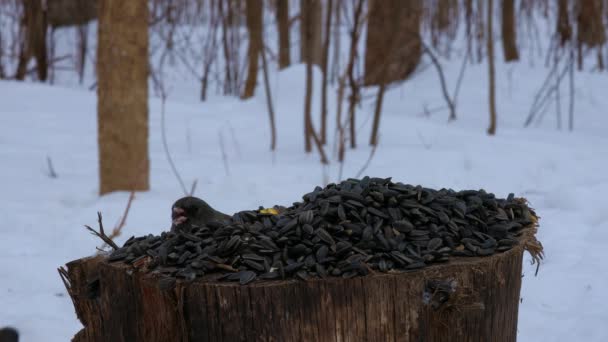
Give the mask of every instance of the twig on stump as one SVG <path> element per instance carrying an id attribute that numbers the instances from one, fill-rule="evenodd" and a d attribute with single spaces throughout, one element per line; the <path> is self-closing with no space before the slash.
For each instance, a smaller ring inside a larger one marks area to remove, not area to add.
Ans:
<path id="1" fill-rule="evenodd" d="M 126 223 L 126 220 L 132 203 L 135 197 L 135 191 L 131 191 L 125 210 L 119 222 L 113 229 L 111 233 L 108 237 L 112 240 L 117 237 L 121 235 L 122 230 Z M 109 243 L 105 243 L 100 249 L 104 249 L 108 244 Z"/>
<path id="2" fill-rule="evenodd" d="M 102 217 L 101 212 L 98 212 L 98 218 L 99 232 L 94 230 L 93 228 L 85 224 L 85 228 L 91 232 L 91 234 L 92 234 L 98 237 L 108 245 L 112 247 L 115 251 L 119 248 L 113 241 L 110 237 L 105 234 L 102 221 Z"/>

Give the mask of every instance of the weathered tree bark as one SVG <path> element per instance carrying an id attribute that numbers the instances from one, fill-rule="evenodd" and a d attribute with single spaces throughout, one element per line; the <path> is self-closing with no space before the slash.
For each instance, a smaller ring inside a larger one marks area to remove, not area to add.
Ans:
<path id="1" fill-rule="evenodd" d="M 365 53 L 365 65 L 364 86 L 388 84 L 395 81 L 404 80 L 414 71 L 420 60 L 422 53 L 420 31 L 420 25 L 422 13 L 422 3 L 418 0 L 404 2 L 399 0 L 373 0 L 369 3 L 368 26 Z"/>
<path id="2" fill-rule="evenodd" d="M 493 0 L 488 0 L 487 5 L 487 51 L 488 65 L 489 83 L 488 87 L 489 95 L 489 101 L 490 123 L 487 133 L 490 135 L 494 135 L 496 131 L 496 120 L 497 116 L 496 112 L 495 95 L 495 76 L 494 55 L 493 32 Z"/>
<path id="3" fill-rule="evenodd" d="M 102 256 L 77 260 L 67 264 L 67 286 L 78 317 L 84 326 L 72 341 L 130 341 L 211 341 L 215 342 L 242 341 L 319 341 L 477 341 L 492 342 L 516 340 L 523 251 L 528 250 L 534 255 L 543 250 L 533 235 L 537 228 L 529 227 L 520 238 L 520 244 L 509 251 L 484 258 L 457 258 L 445 264 L 439 264 L 415 271 L 372 275 L 351 279 L 333 278 L 310 280 L 266 281 L 243 286 L 231 283 L 221 283 L 199 280 L 192 282 L 178 281 L 174 287 L 163 287 L 153 275 L 139 272 L 121 264 L 108 264 Z"/>
<path id="4" fill-rule="evenodd" d="M 516 40 L 516 30 L 515 7 L 515 0 L 502 0 L 502 38 L 504 57 L 506 62 L 515 61 L 519 59 L 519 55 Z"/>
<path id="5" fill-rule="evenodd" d="M 321 66 L 323 58 L 322 53 L 322 10 L 323 8 L 320 0 L 307 0 L 305 1 L 300 1 L 301 14 L 300 19 L 300 36 L 301 62 L 305 63 L 309 60 L 316 65 Z M 308 34 L 310 34 L 310 39 L 303 38 Z M 310 33 L 306 32 L 310 29 Z"/>
<path id="6" fill-rule="evenodd" d="M 290 53 L 290 36 L 289 13 L 289 0 L 277 0 L 276 5 L 276 19 L 278 28 L 279 40 L 279 68 L 283 69 L 287 67 L 291 64 Z"/>
<path id="7" fill-rule="evenodd" d="M 100 1 L 98 27 L 97 74 L 98 85 L 97 90 L 99 170 L 100 180 L 100 194 L 121 190 L 149 190 L 148 130 L 148 3 L 144 0 L 123 1 L 119 0 Z"/>
<path id="8" fill-rule="evenodd" d="M 48 61 L 46 40 L 47 32 L 47 19 L 46 12 L 42 6 L 42 1 L 38 0 L 23 0 L 23 12 L 24 18 L 23 22 L 25 35 L 25 40 L 22 45 L 19 58 L 15 79 L 22 80 L 26 77 L 27 66 L 32 56 L 36 61 L 36 68 L 38 80 L 43 81 L 47 81 L 48 71 Z"/>
<path id="9" fill-rule="evenodd" d="M 257 82 L 259 56 L 262 49 L 263 49 L 262 20 L 263 11 L 262 0 L 246 0 L 246 19 L 249 37 L 248 54 L 248 74 L 245 85 L 244 91 L 241 97 L 243 100 L 251 97 L 254 95 Z"/>

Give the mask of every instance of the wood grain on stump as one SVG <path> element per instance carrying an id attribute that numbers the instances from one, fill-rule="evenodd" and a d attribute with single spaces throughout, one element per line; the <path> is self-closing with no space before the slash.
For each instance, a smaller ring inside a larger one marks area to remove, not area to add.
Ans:
<path id="1" fill-rule="evenodd" d="M 534 236 L 536 227 L 524 229 L 519 245 L 506 252 L 483 258 L 456 258 L 447 263 L 434 265 L 415 271 L 395 273 L 380 273 L 349 279 L 331 278 L 306 281 L 296 280 L 258 282 L 243 286 L 233 283 L 196 281 L 192 282 L 178 282 L 171 289 L 165 289 L 153 275 L 135 271 L 120 263 L 109 264 L 102 255 L 68 262 L 68 290 L 73 300 L 77 315 L 85 327 L 75 335 L 73 341 L 275 341 L 279 342 L 302 341 L 485 341 L 516 341 L 523 252 L 528 249 L 535 258 L 542 253 L 542 248 Z"/>

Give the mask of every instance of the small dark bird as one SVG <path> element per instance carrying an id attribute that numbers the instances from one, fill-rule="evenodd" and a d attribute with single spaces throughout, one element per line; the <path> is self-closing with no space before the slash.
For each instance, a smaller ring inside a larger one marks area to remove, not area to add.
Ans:
<path id="1" fill-rule="evenodd" d="M 201 226 L 209 222 L 216 221 L 223 222 L 231 217 L 216 210 L 200 198 L 188 196 L 180 199 L 175 202 L 172 207 L 172 224 L 171 231 L 188 231 L 194 226 Z"/>
<path id="2" fill-rule="evenodd" d="M 19 335 L 16 329 L 15 329 L 11 327 L 6 327 L 1 329 L 0 330 L 0 342 L 18 342 L 19 340 Z"/>

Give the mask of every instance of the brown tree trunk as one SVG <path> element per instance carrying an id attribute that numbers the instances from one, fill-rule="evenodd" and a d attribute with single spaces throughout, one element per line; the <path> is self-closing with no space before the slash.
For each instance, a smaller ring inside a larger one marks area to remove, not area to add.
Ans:
<path id="1" fill-rule="evenodd" d="M 305 87 L 304 110 L 304 125 L 305 151 L 308 153 L 312 151 L 312 117 L 311 110 L 313 78 L 312 65 L 313 64 L 311 56 L 312 50 L 310 49 L 304 49 L 302 53 L 305 53 L 304 58 L 306 65 Z M 302 24 L 304 28 L 304 35 L 302 35 L 302 39 L 308 42 L 303 43 L 308 46 L 312 38 L 312 26 L 307 22 L 303 22 Z M 309 7 L 312 5 L 312 1 L 302 1 L 304 11 L 310 11 Z M 311 19 L 309 15 L 307 19 Z"/>
<path id="2" fill-rule="evenodd" d="M 516 40 L 515 0 L 502 0 L 502 37 L 504 57 L 506 62 L 515 61 L 519 59 L 519 55 Z"/>
<path id="3" fill-rule="evenodd" d="M 19 61 L 15 77 L 18 80 L 23 80 L 26 75 L 28 62 L 33 57 L 36 61 L 36 68 L 38 80 L 43 81 L 47 81 L 48 71 L 48 62 L 46 40 L 47 26 L 46 11 L 43 9 L 41 0 L 23 0 L 23 7 L 25 40 L 20 51 Z"/>
<path id="4" fill-rule="evenodd" d="M 262 0 L 246 0 L 246 15 L 247 27 L 249 35 L 248 58 L 248 74 L 243 94 L 241 98 L 246 99 L 251 97 L 254 95 L 257 82 L 258 67 L 259 55 L 263 47 L 262 25 L 263 19 L 262 20 L 263 11 Z"/>
<path id="5" fill-rule="evenodd" d="M 322 10 L 323 8 L 320 0 L 308 0 L 304 1 L 300 1 L 301 7 L 300 27 L 301 41 L 300 47 L 301 49 L 301 62 L 305 63 L 310 59 L 311 62 L 316 65 L 321 66 L 323 58 L 322 53 Z M 310 30 L 310 39 L 303 38 L 307 35 L 307 30 Z"/>
<path id="6" fill-rule="evenodd" d="M 369 144 L 375 147 L 378 143 L 378 139 L 383 100 L 387 84 L 394 79 L 395 75 L 390 78 L 389 73 L 397 73 L 402 70 L 410 73 L 417 64 L 422 54 L 419 27 L 421 12 L 416 6 L 421 6 L 413 2 L 408 2 L 410 8 L 406 8 L 397 1 L 383 2 L 376 0 L 370 2 L 370 19 L 368 27 L 366 58 L 366 76 L 370 76 L 374 81 L 379 82 L 379 88 L 376 100 L 372 129 Z M 410 55 L 396 55 L 396 47 L 406 48 Z M 374 50 L 379 49 L 384 50 L 382 54 L 373 57 L 367 58 L 374 52 L 368 49 Z M 375 66 L 374 71 L 378 73 L 374 75 L 367 67 Z M 370 37 L 371 28 L 375 28 L 376 34 Z M 383 30 L 383 40 L 378 36 L 379 30 Z M 400 67 L 409 63 L 410 70 Z M 400 58 L 402 62 L 398 63 Z"/>
<path id="7" fill-rule="evenodd" d="M 488 130 L 488 135 L 494 135 L 496 131 L 496 121 L 497 117 L 495 99 L 495 76 L 494 55 L 493 32 L 493 0 L 488 0 L 486 5 L 487 7 L 487 50 L 489 81 L 489 101 L 490 123 Z"/>
<path id="8" fill-rule="evenodd" d="M 335 14 L 335 22 L 333 32 L 333 56 L 331 72 L 331 81 L 332 85 L 339 77 L 340 73 L 340 40 L 341 34 L 342 16 L 342 9 L 343 1 L 338 0 L 334 2 L 335 8 L 334 12 Z"/>
<path id="9" fill-rule="evenodd" d="M 62 27 L 77 26 L 85 25 L 92 20 L 96 19 L 98 15 L 98 4 L 99 0 L 46 0 L 47 6 L 47 16 L 49 26 L 56 28 Z"/>
<path id="10" fill-rule="evenodd" d="M 97 54 L 98 134 L 100 194 L 121 190 L 149 190 L 148 129 L 148 3 L 144 0 L 104 0 L 99 3 L 98 41 Z"/>
<path id="11" fill-rule="evenodd" d="M 277 138 L 276 129 L 274 108 L 273 105 L 271 91 L 269 80 L 268 69 L 266 58 L 266 53 L 263 49 L 261 52 L 263 70 L 264 82 L 267 104 L 269 115 L 269 119 L 271 131 L 271 141 L 270 148 L 273 152 L 276 148 L 276 142 Z"/>
<path id="12" fill-rule="evenodd" d="M 332 12 L 333 6 L 333 0 L 328 0 L 326 7 L 326 17 L 324 34 L 325 34 L 323 46 L 322 74 L 321 107 L 321 120 L 320 139 L 323 146 L 327 141 L 327 95 L 328 71 L 328 60 L 330 44 Z"/>
<path id="13" fill-rule="evenodd" d="M 365 53 L 365 69 L 364 86 L 388 84 L 395 81 L 404 80 L 414 71 L 419 62 L 422 55 L 420 28 L 422 13 L 422 2 L 418 0 L 404 2 L 400 0 L 371 0 L 369 4 L 368 25 Z"/>
<path id="14" fill-rule="evenodd" d="M 279 68 L 283 69 L 291 65 L 290 56 L 290 36 L 289 13 L 289 0 L 277 0 L 276 7 L 276 19 L 278 28 L 279 40 Z"/>
<path id="15" fill-rule="evenodd" d="M 240 40 L 239 23 L 238 19 L 240 19 L 239 2 L 232 0 L 220 0 L 218 6 L 220 15 L 222 22 L 222 43 L 224 55 L 224 62 L 225 71 L 224 84 L 224 95 L 235 95 L 239 94 L 240 83 L 241 79 L 240 72 L 240 57 L 239 53 L 240 47 Z"/>
<path id="16" fill-rule="evenodd" d="M 382 83 L 379 88 L 376 100 L 372 130 L 369 144 L 372 146 L 376 146 L 378 144 L 378 140 L 381 112 L 382 114 L 382 107 L 383 101 L 386 85 Z"/>
<path id="17" fill-rule="evenodd" d="M 356 121 L 355 112 L 356 106 L 359 102 L 360 92 L 360 84 L 355 80 L 354 67 L 357 61 L 357 56 L 358 42 L 360 37 L 363 13 L 363 8 L 364 0 L 358 0 L 353 9 L 352 29 L 350 33 L 351 42 L 349 52 L 349 60 L 346 69 L 346 74 L 351 92 L 349 96 L 349 104 L 348 113 L 350 137 L 350 146 L 352 149 L 356 148 Z"/>
<path id="18" fill-rule="evenodd" d="M 467 56 L 473 56 L 472 50 L 473 42 L 473 27 L 474 23 L 473 16 L 473 7 L 472 0 L 464 0 L 465 16 L 464 15 L 465 21 L 465 33 L 467 49 Z"/>
<path id="19" fill-rule="evenodd" d="M 2 39 L 2 35 L 0 32 L 0 79 L 4 79 L 6 76 L 6 75 L 3 62 L 4 60 L 4 43 Z"/>
<path id="20" fill-rule="evenodd" d="M 603 0 L 584 0 L 577 2 L 577 39 L 579 43 L 591 48 L 601 46 L 606 42 L 606 34 L 603 19 Z"/>
<path id="21" fill-rule="evenodd" d="M 559 37 L 560 45 L 563 46 L 572 39 L 572 26 L 570 22 L 569 10 L 568 5 L 568 0 L 558 0 L 558 10 L 557 25 L 556 29 Z"/>
<path id="22" fill-rule="evenodd" d="M 521 277 L 524 249 L 536 253 L 542 249 L 534 237 L 535 228 L 525 229 L 519 244 L 509 251 L 488 257 L 462 258 L 410 272 L 382 273 L 348 279 L 334 277 L 323 279 L 254 282 L 243 286 L 232 283 L 219 283 L 202 279 L 191 282 L 179 280 L 173 285 L 162 287 L 158 278 L 117 263 L 110 264 L 101 256 L 73 261 L 67 264 L 66 284 L 78 317 L 85 327 L 73 337 L 75 342 L 111 341 L 115 342 L 198 341 L 222 342 L 245 341 L 249 342 L 266 341 L 294 342 L 299 341 L 331 342 L 338 341 L 397 341 L 402 342 L 425 341 L 454 341 L 515 342 L 517 337 L 518 306 L 520 301 Z"/>
<path id="23" fill-rule="evenodd" d="M 88 48 L 88 24 L 84 24 L 77 27 L 77 52 L 76 54 L 77 58 L 76 62 L 77 70 L 79 78 L 79 83 L 82 84 L 84 79 L 84 75 L 86 66 L 86 60 Z"/>
<path id="24" fill-rule="evenodd" d="M 475 36 L 476 34 L 477 54 L 477 58 L 478 62 L 481 62 L 483 58 L 483 51 L 484 41 L 487 42 L 487 40 L 484 36 L 484 5 L 487 0 L 476 0 L 476 14 L 475 18 L 476 23 L 475 28 L 476 26 L 476 31 Z"/>

